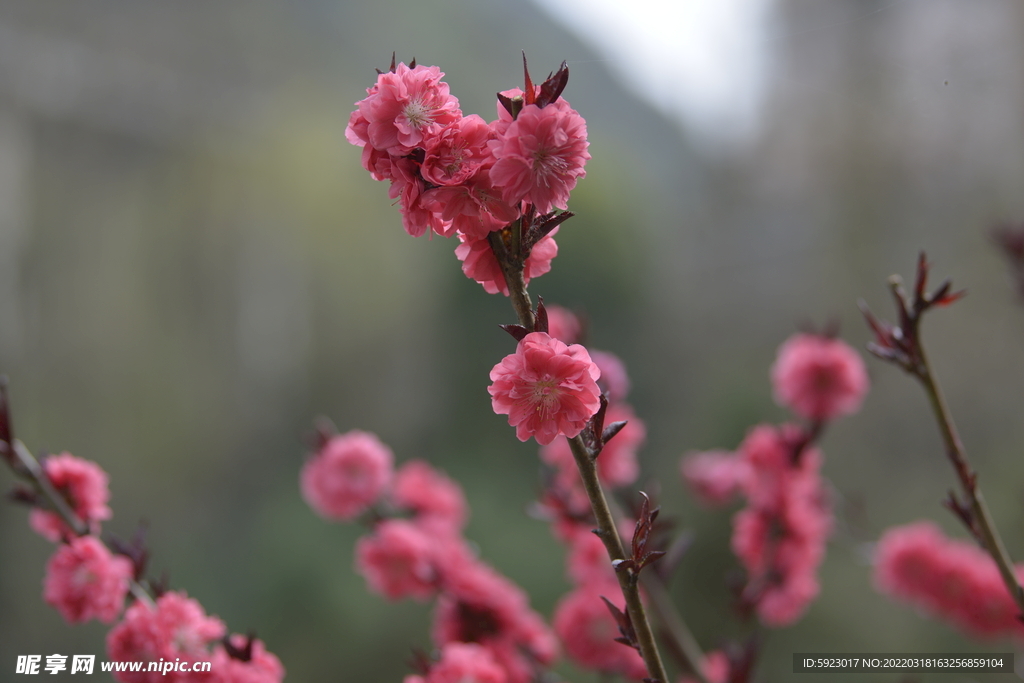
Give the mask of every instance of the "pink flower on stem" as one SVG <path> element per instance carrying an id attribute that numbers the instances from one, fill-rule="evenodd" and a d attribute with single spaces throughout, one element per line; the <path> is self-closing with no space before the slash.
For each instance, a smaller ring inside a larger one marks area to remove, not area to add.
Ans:
<path id="1" fill-rule="evenodd" d="M 604 446 L 597 460 L 598 475 L 601 482 L 611 488 L 618 488 L 635 482 L 639 475 L 638 453 L 646 438 L 646 429 L 643 421 L 637 418 L 628 404 L 611 404 L 606 412 L 605 425 L 620 421 L 627 421 L 625 427 Z M 577 480 L 582 485 L 571 449 L 566 438 L 556 438 L 549 444 L 541 447 L 540 454 L 542 460 L 563 472 L 566 478 Z"/>
<path id="2" fill-rule="evenodd" d="M 874 584 L 879 591 L 893 598 L 916 606 L 933 616 L 949 622 L 970 636 L 989 639 L 1008 636 L 1024 640 L 1024 628 L 1017 617 L 1019 611 L 1004 584 L 994 560 L 974 544 L 947 538 L 937 526 L 930 522 L 919 522 L 887 530 L 876 545 L 874 563 Z M 1019 579 L 1024 578 L 1024 566 L 1019 565 L 1014 569 Z"/>
<path id="3" fill-rule="evenodd" d="M 331 437 L 314 457 L 307 461 L 300 474 L 300 482 L 303 495 L 309 505 L 320 515 L 330 520 L 347 520 L 355 518 L 376 502 L 391 481 L 393 456 L 392 451 L 371 433 L 354 430 L 345 434 Z"/>
<path id="4" fill-rule="evenodd" d="M 455 482 L 422 460 L 411 460 L 400 467 L 395 476 L 391 496 L 393 504 L 397 507 L 414 512 L 413 521 L 416 525 L 433 533 L 458 533 L 464 526 L 468 515 L 466 502 L 461 487 Z"/>
<path id="5" fill-rule="evenodd" d="M 389 197 L 399 200 L 399 206 L 403 221 L 403 227 L 409 236 L 418 237 L 430 231 L 445 237 L 451 236 L 454 232 L 451 222 L 446 220 L 426 201 L 425 184 L 419 174 L 419 166 L 409 158 L 393 159 L 391 166 L 393 177 L 389 192 Z"/>
<path id="6" fill-rule="evenodd" d="M 182 593 L 168 592 L 157 599 L 154 607 L 139 601 L 127 608 L 123 621 L 107 634 L 107 649 L 109 660 L 117 662 L 131 661 L 156 662 L 162 659 L 168 662 L 182 661 L 190 664 L 211 659 L 209 645 L 225 635 L 225 626 L 218 618 L 207 616 L 199 603 Z M 191 673 L 173 671 L 165 672 L 114 672 L 115 678 L 123 683 L 186 683 L 197 679 L 208 680 L 208 676 L 198 677 Z"/>
<path id="7" fill-rule="evenodd" d="M 548 333 L 553 337 L 567 344 L 573 344 L 578 342 L 582 326 L 579 319 L 572 311 L 557 305 L 546 305 L 549 326 Z M 597 362 L 596 358 L 597 352 L 591 352 L 592 358 Z"/>
<path id="8" fill-rule="evenodd" d="M 558 435 L 576 437 L 599 408 L 599 391 L 596 381 L 601 373 L 583 346 L 577 345 L 568 346 L 545 333 L 535 332 L 526 335 L 518 344 L 516 352 L 507 356 L 491 370 L 490 377 L 492 383 L 488 388 L 495 413 L 509 415 L 509 425 L 516 427 L 517 438 L 525 442 L 532 436 L 542 445 L 550 444 Z"/>
<path id="9" fill-rule="evenodd" d="M 425 147 L 431 137 L 438 134 L 443 127 L 461 118 L 458 100 L 450 94 L 448 85 L 439 79 L 445 75 L 435 66 L 418 65 L 412 69 L 400 62 L 394 72 L 380 73 L 376 84 L 367 90 L 368 96 L 357 103 L 358 109 L 352 116 L 346 131 L 346 138 L 354 144 L 368 145 L 394 156 L 408 155 L 415 147 Z"/>
<path id="10" fill-rule="evenodd" d="M 65 452 L 45 459 L 42 464 L 45 474 L 57 491 L 63 495 L 78 518 L 84 522 L 92 533 L 99 533 L 100 521 L 108 519 L 113 515 L 107 503 L 109 499 L 108 477 L 104 470 L 95 463 Z M 73 531 L 56 512 L 36 508 L 31 511 L 29 521 L 31 528 L 49 540 L 55 542 L 72 535 Z"/>
<path id="11" fill-rule="evenodd" d="M 557 208 L 566 209 L 570 191 L 574 188 L 578 179 L 585 176 L 584 165 L 589 158 L 586 125 L 584 119 L 563 100 L 559 99 L 543 108 L 527 104 L 498 138 L 489 144 L 496 160 L 489 173 L 495 187 L 501 189 L 504 200 L 510 204 L 526 201 L 534 205 L 539 213 L 545 213 Z"/>
<path id="12" fill-rule="evenodd" d="M 133 573 L 133 565 L 127 558 L 113 555 L 96 537 L 90 535 L 73 538 L 68 544 L 60 546 L 48 562 L 44 584 L 43 599 L 56 608 L 69 623 L 82 623 L 94 617 L 105 623 L 112 623 L 121 612 Z"/>
<path id="13" fill-rule="evenodd" d="M 452 186 L 440 186 L 428 190 L 423 194 L 421 203 L 429 209 L 454 231 L 474 240 L 484 240 L 490 232 L 500 230 L 519 218 L 519 212 L 501 200 L 500 195 L 491 187 L 484 171 L 480 171 L 464 184 Z"/>
<path id="14" fill-rule="evenodd" d="M 619 601 L 617 606 L 621 609 L 621 590 L 614 577 L 581 585 L 562 598 L 556 606 L 552 620 L 553 626 L 570 659 L 580 666 L 605 673 L 616 674 L 638 681 L 648 677 L 647 669 L 639 653 L 630 647 L 614 641 L 620 634 L 614 618 L 601 597 L 607 597 L 614 602 Z"/>
<path id="15" fill-rule="evenodd" d="M 227 638 L 233 653 L 228 652 L 224 644 L 219 644 L 212 654 L 210 683 L 280 683 L 284 680 L 285 671 L 279 659 L 274 655 L 266 650 L 264 644 L 258 639 L 251 639 L 239 634 L 234 634 Z"/>
<path id="16" fill-rule="evenodd" d="M 456 257 L 463 263 L 462 269 L 466 276 L 482 285 L 487 293 L 494 294 L 499 292 L 509 297 L 509 291 L 504 275 L 487 239 L 483 238 L 475 239 L 460 232 L 459 237 L 461 243 L 455 250 Z M 558 227 L 547 236 L 538 241 L 533 247 L 524 264 L 524 281 L 527 285 L 532 278 L 538 277 L 550 271 L 552 259 L 558 254 L 558 248 L 553 238 Z"/>
<path id="17" fill-rule="evenodd" d="M 356 569 L 367 581 L 371 590 L 392 600 L 409 597 L 422 601 L 434 596 L 438 582 L 438 576 L 435 566 L 435 541 L 422 530 L 407 520 L 391 519 L 378 524 L 371 535 L 360 538 L 356 545 Z"/>
<path id="18" fill-rule="evenodd" d="M 488 143 L 494 136 L 492 128 L 479 116 L 469 115 L 448 125 L 426 143 L 424 159 L 421 168 L 421 175 L 427 182 L 437 186 L 457 186 L 467 182 L 489 158 Z"/>
<path id="19" fill-rule="evenodd" d="M 794 411 L 798 416 L 812 420 L 825 420 L 857 412 L 868 389 L 867 371 L 859 354 L 842 340 L 811 334 L 795 334 L 782 344 L 771 370 L 771 378 L 776 401 Z"/>

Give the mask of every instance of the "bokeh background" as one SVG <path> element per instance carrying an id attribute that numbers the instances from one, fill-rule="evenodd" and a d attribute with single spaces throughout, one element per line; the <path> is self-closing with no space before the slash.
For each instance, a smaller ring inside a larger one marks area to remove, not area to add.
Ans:
<path id="1" fill-rule="evenodd" d="M 767 374 L 777 346 L 800 325 L 838 321 L 844 337 L 861 349 L 868 336 L 855 301 L 889 314 L 885 278 L 897 271 L 909 276 L 920 248 L 970 296 L 927 320 L 928 345 L 1010 553 L 1024 559 L 1024 311 L 988 231 L 995 222 L 1024 220 L 1024 6 L 1013 0 L 736 0 L 726 4 L 747 23 L 745 81 L 728 66 L 733 44 L 712 42 L 707 62 L 652 57 L 634 64 L 635 34 L 593 33 L 593 16 L 570 4 L 464 0 L 442 3 L 329 0 L 6 0 L 0 4 L 0 371 L 9 375 L 16 433 L 35 451 L 69 452 L 98 462 L 110 473 L 115 517 L 105 528 L 125 537 L 146 521 L 154 568 L 239 632 L 253 629 L 284 662 L 290 681 L 399 681 L 413 647 L 428 647 L 429 608 L 370 596 L 351 565 L 358 528 L 322 522 L 300 500 L 297 482 L 314 416 L 327 415 L 342 429 L 372 429 L 404 459 L 426 458 L 463 483 L 473 511 L 468 533 L 485 559 L 530 591 L 535 608 L 548 615 L 565 589 L 562 550 L 526 509 L 540 487 L 535 445 L 519 443 L 486 399 L 487 372 L 512 346 L 497 324 L 513 320 L 509 305 L 462 276 L 450 241 L 409 238 L 382 185 L 368 178 L 343 134 L 349 111 L 392 56 L 441 66 L 464 111 L 494 118 L 494 93 L 521 83 L 520 50 L 541 77 L 567 59 L 571 76 L 565 96 L 588 121 L 593 159 L 569 204 L 580 215 L 563 226 L 553 271 L 533 283 L 533 293 L 586 314 L 593 346 L 617 352 L 631 368 L 634 406 L 649 428 L 642 483 L 696 540 L 673 585 L 675 597 L 706 649 L 749 632 L 731 615 L 724 576 L 736 566 L 727 546 L 731 513 L 701 511 L 678 484 L 678 459 L 687 449 L 735 448 L 751 424 L 787 419 L 772 400 Z M 976 643 L 876 594 L 870 583 L 870 543 L 885 527 L 928 517 L 965 536 L 939 502 L 954 482 L 922 395 L 907 377 L 871 360 L 873 387 L 861 413 L 834 426 L 822 443 L 841 518 L 821 573 L 824 592 L 798 625 L 766 635 L 762 680 L 789 680 L 794 651 L 1003 651 L 1008 643 Z M 11 680 L 17 654 L 104 654 L 104 625 L 69 627 L 41 599 L 41 579 L 51 546 L 27 529 L 25 508 L 0 504 L 0 680 Z M 700 24 L 674 24 L 641 0 L 632 9 L 682 43 L 707 39 Z M 699 86 L 673 99 L 676 70 L 724 87 L 709 114 Z M 574 682 L 596 680 L 564 664 L 559 671 Z"/>

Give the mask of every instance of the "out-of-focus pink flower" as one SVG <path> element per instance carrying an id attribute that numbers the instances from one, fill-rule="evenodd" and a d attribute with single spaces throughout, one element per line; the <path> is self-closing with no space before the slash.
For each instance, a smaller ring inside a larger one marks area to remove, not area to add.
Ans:
<path id="1" fill-rule="evenodd" d="M 484 647 L 471 643 L 460 643 L 452 642 L 442 646 L 440 660 L 430 668 L 424 683 L 506 683 L 507 675 L 503 668 L 498 665 L 490 651 Z"/>
<path id="2" fill-rule="evenodd" d="M 729 503 L 740 492 L 748 477 L 749 468 L 746 462 L 734 453 L 722 450 L 705 451 L 686 454 L 681 462 L 681 477 L 696 495 L 698 501 L 709 507 L 717 507 Z"/>
<path id="3" fill-rule="evenodd" d="M 601 370 L 601 377 L 599 383 L 602 389 L 608 396 L 608 400 L 613 404 L 624 401 L 629 392 L 630 382 L 624 363 L 615 355 L 609 352 L 596 350 L 591 353 L 592 358 Z"/>
<path id="4" fill-rule="evenodd" d="M 509 290 L 500 266 L 486 238 L 475 239 L 460 232 L 459 237 L 461 243 L 455 250 L 456 257 L 463 263 L 462 269 L 466 276 L 481 284 L 488 293 L 493 294 L 500 293 L 509 296 Z M 551 262 L 558 252 L 558 247 L 553 238 L 559 228 L 556 229 L 536 243 L 524 265 L 524 283 L 529 283 L 534 278 L 549 272 L 551 268 Z"/>
<path id="5" fill-rule="evenodd" d="M 535 332 L 527 335 L 519 342 L 516 352 L 505 357 L 490 373 L 492 384 L 488 387 L 494 412 L 509 416 L 509 425 L 516 427 L 517 438 L 524 442 L 532 436 L 542 445 L 550 444 L 557 435 L 576 437 L 599 407 L 599 390 L 596 382 L 600 372 L 583 346 L 575 345 L 569 346 L 545 333 Z"/>
<path id="6" fill-rule="evenodd" d="M 800 333 L 792 336 L 781 346 L 771 370 L 771 378 L 776 401 L 792 410 L 800 417 L 815 420 L 825 420 L 856 412 L 859 408 L 868 388 L 868 378 L 864 364 L 859 354 L 842 340 L 817 335 Z"/>
<path id="7" fill-rule="evenodd" d="M 614 571 L 607 551 L 601 539 L 589 529 L 580 528 L 578 532 L 570 539 L 566 563 L 567 576 L 577 585 L 583 585 L 596 582 L 604 582 L 615 579 Z"/>
<path id="8" fill-rule="evenodd" d="M 919 522 L 887 530 L 876 546 L 874 562 L 874 584 L 879 591 L 895 599 L 910 603 L 935 617 L 949 622 L 970 636 L 988 639 L 1009 636 L 1024 638 L 1024 628 L 1017 617 L 1019 611 L 1004 584 L 994 560 L 974 544 L 947 538 L 937 526 L 930 522 Z M 1024 565 L 1016 565 L 1015 570 L 1019 580 L 1024 579 Z"/>
<path id="9" fill-rule="evenodd" d="M 236 653 L 244 653 L 249 659 L 235 658 L 229 654 L 223 644 L 218 645 L 213 652 L 209 679 L 210 683 L 280 683 L 284 680 L 285 671 L 279 659 L 274 655 L 266 650 L 264 644 L 258 639 L 251 640 L 239 634 L 232 634 L 228 640 Z"/>
<path id="10" fill-rule="evenodd" d="M 392 501 L 397 507 L 412 511 L 415 525 L 433 532 L 455 533 L 462 529 L 465 524 L 467 516 L 467 505 L 461 487 L 454 481 L 422 460 L 411 460 L 400 467 L 396 473 L 392 489 Z"/>
<path id="11" fill-rule="evenodd" d="M 614 641 L 620 636 L 616 622 L 601 598 L 603 594 L 621 609 L 621 590 L 615 578 L 600 581 L 581 585 L 562 598 L 556 606 L 552 620 L 553 626 L 568 656 L 576 663 L 585 668 L 623 676 L 635 680 L 641 680 L 649 675 L 640 655 L 632 648 Z"/>
<path id="12" fill-rule="evenodd" d="M 394 156 L 406 155 L 417 147 L 425 147 L 432 136 L 437 135 L 443 128 L 461 117 L 457 99 L 450 94 L 448 85 L 440 80 L 444 74 L 435 66 L 418 65 L 412 69 L 400 62 L 394 71 L 380 74 L 375 85 L 367 90 L 368 96 L 357 103 L 358 111 L 351 116 L 346 132 L 347 139 L 354 144 L 366 144 Z"/>
<path id="13" fill-rule="evenodd" d="M 44 459 L 43 469 L 54 488 L 64 496 L 79 519 L 85 522 L 91 533 L 99 533 L 101 521 L 111 518 L 112 512 L 107 503 L 109 499 L 108 476 L 102 468 L 95 463 L 66 452 Z M 56 512 L 36 508 L 31 511 L 29 521 L 31 528 L 54 543 L 74 533 Z"/>
<path id="14" fill-rule="evenodd" d="M 486 648 L 508 675 L 509 683 L 528 683 L 532 678 L 530 661 L 551 664 L 557 656 L 557 641 L 539 615 L 530 609 L 525 593 L 521 589 L 487 565 L 476 559 L 460 541 L 439 553 L 442 579 L 441 590 L 436 606 L 432 631 L 434 642 L 439 647 L 451 642 L 476 643 Z"/>
<path id="15" fill-rule="evenodd" d="M 727 683 L 729 678 L 730 664 L 727 656 L 722 650 L 714 650 L 706 654 L 703 661 L 702 666 L 705 676 L 710 683 Z M 697 679 L 687 676 L 683 676 L 678 683 L 696 683 Z"/>
<path id="16" fill-rule="evenodd" d="M 358 516 L 377 500 L 391 481 L 393 457 L 392 451 L 373 434 L 357 430 L 331 437 L 314 457 L 307 461 L 300 474 L 300 482 L 303 495 L 308 504 L 321 516 L 334 520 L 347 520 Z"/>
<path id="17" fill-rule="evenodd" d="M 495 187 L 501 188 L 503 197 L 510 205 L 525 200 L 534 205 L 541 214 L 556 208 L 566 209 L 570 191 L 575 187 L 577 179 L 585 176 L 584 166 L 589 157 L 585 120 L 562 99 L 542 108 L 532 105 L 526 105 L 498 138 L 490 143 L 492 152 L 496 160 L 490 171 L 491 180 Z"/>
<path id="18" fill-rule="evenodd" d="M 79 623 L 94 618 L 109 624 L 120 614 L 133 572 L 132 562 L 124 557 L 113 555 L 95 536 L 74 537 L 68 544 L 60 546 L 48 562 L 44 584 L 43 599 L 56 608 L 69 623 Z"/>
<path id="19" fill-rule="evenodd" d="M 548 332 L 551 336 L 567 344 L 578 343 L 582 325 L 577 316 L 571 311 L 563 307 L 555 305 L 547 305 L 546 309 L 549 323 Z M 591 352 L 592 359 L 596 352 Z"/>
<path id="20" fill-rule="evenodd" d="M 800 430 L 787 424 L 778 429 L 768 425 L 761 425 L 751 430 L 738 451 L 747 467 L 744 489 L 749 505 L 735 515 L 733 523 L 732 548 L 747 570 L 748 581 L 744 597 L 755 609 L 762 622 L 773 627 L 788 625 L 799 619 L 818 592 L 817 569 L 824 557 L 826 541 L 832 527 L 832 515 L 819 473 L 821 457 L 816 448 L 804 447 L 798 460 L 794 462 L 793 453 L 800 441 Z"/>
<path id="21" fill-rule="evenodd" d="M 225 626 L 218 618 L 207 616 L 199 603 L 182 593 L 168 592 L 158 598 L 154 608 L 142 602 L 136 602 L 126 610 L 124 619 L 107 634 L 107 650 L 109 659 L 116 662 L 129 661 L 149 662 L 162 660 L 174 662 L 178 660 L 192 664 L 199 661 L 210 661 L 209 645 L 225 635 Z M 196 674 L 172 671 L 167 672 L 114 672 L 114 677 L 123 683 L 184 683 L 196 680 L 209 680 Z"/>
<path id="22" fill-rule="evenodd" d="M 356 545 L 356 570 L 367 579 L 370 589 L 392 600 L 408 597 L 423 601 L 433 596 L 437 588 L 438 576 L 434 562 L 435 544 L 431 537 L 411 522 L 399 518 L 378 523 L 372 535 L 361 537 Z"/>

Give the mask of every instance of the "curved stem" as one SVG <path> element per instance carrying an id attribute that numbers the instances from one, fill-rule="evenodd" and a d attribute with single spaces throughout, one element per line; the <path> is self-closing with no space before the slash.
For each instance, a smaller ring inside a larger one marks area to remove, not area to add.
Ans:
<path id="1" fill-rule="evenodd" d="M 948 457 L 955 470 L 971 508 L 971 518 L 982 543 L 997 565 L 1003 581 L 1020 612 L 1024 616 L 1024 592 L 1016 576 L 1013 564 L 989 512 L 981 491 L 977 484 L 977 474 L 972 469 L 954 423 L 953 419 L 924 350 L 923 345 L 918 343 L 919 358 L 913 374 L 921 381 L 937 420 Z"/>
<path id="2" fill-rule="evenodd" d="M 603 542 L 614 567 L 620 562 L 628 559 L 617 530 L 612 512 L 598 478 L 596 465 L 582 437 L 578 436 L 568 440 L 594 513 L 597 525 L 596 533 Z M 632 569 L 615 572 L 626 603 L 626 610 L 635 631 L 640 653 L 652 678 L 667 683 L 668 679 L 645 608 L 641 600 L 638 583 L 639 575 Z"/>

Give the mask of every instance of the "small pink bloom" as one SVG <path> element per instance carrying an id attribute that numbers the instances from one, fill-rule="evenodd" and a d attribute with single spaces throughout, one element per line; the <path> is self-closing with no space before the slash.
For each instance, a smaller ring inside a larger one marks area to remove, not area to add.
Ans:
<path id="1" fill-rule="evenodd" d="M 600 596 L 606 597 L 622 609 L 620 588 L 616 580 L 612 578 L 583 585 L 564 596 L 556 606 L 552 621 L 555 631 L 562 643 L 568 656 L 576 663 L 585 668 L 611 674 L 618 674 L 634 680 L 641 680 L 649 676 L 641 656 L 632 648 L 614 641 L 620 636 L 617 624 Z"/>
<path id="2" fill-rule="evenodd" d="M 207 616 L 199 603 L 182 593 L 168 592 L 158 598 L 154 609 L 142 602 L 136 602 L 127 609 L 123 621 L 107 634 L 107 650 L 109 659 L 116 662 L 127 661 L 155 662 L 160 660 L 189 662 L 210 661 L 209 645 L 225 635 L 225 626 L 218 618 Z M 114 672 L 114 677 L 123 683 L 186 683 L 196 679 L 195 674 L 178 672 L 163 672 Z"/>
<path id="3" fill-rule="evenodd" d="M 431 211 L 451 229 L 445 237 L 456 231 L 472 240 L 484 240 L 490 232 L 501 230 L 519 217 L 518 212 L 503 201 L 497 192 L 491 187 L 485 172 L 478 172 L 462 185 L 440 186 L 427 190 L 422 196 L 421 204 Z"/>
<path id="4" fill-rule="evenodd" d="M 921 608 L 932 616 L 948 621 L 969 635 L 982 638 L 1012 637 L 1024 639 L 1024 628 L 1017 618 L 1018 610 L 1003 582 L 994 561 L 974 544 L 946 538 L 938 527 L 930 522 L 919 522 L 887 530 L 876 546 L 875 557 L 874 582 L 878 590 L 894 598 Z M 1018 565 L 1015 569 L 1019 579 L 1024 576 L 1024 566 Z"/>
<path id="5" fill-rule="evenodd" d="M 120 614 L 133 572 L 132 562 L 124 557 L 112 555 L 105 545 L 95 537 L 88 535 L 74 538 L 66 545 L 60 546 L 47 565 L 43 595 L 45 601 L 56 608 L 69 623 L 82 623 L 94 617 L 105 623 L 111 623 Z"/>
<path id="6" fill-rule="evenodd" d="M 461 243 L 455 250 L 456 257 L 463 263 L 462 271 L 471 279 L 481 284 L 488 293 L 493 294 L 500 292 L 509 297 L 509 291 L 501 268 L 486 238 L 476 239 L 460 232 L 459 237 Z M 550 271 L 552 259 L 557 255 L 558 249 L 553 237 L 558 227 L 535 244 L 525 263 L 524 274 L 524 281 L 527 285 L 531 280 Z"/>
<path id="7" fill-rule="evenodd" d="M 589 158 L 586 125 L 583 118 L 562 99 L 542 108 L 527 104 L 499 138 L 490 143 L 496 161 L 489 172 L 494 186 L 501 189 L 503 198 L 511 205 L 524 200 L 532 203 L 542 214 L 556 208 L 566 209 L 570 191 L 575 187 L 577 179 L 585 176 L 584 165 Z"/>
<path id="8" fill-rule="evenodd" d="M 614 354 L 604 351 L 592 351 L 591 356 L 602 372 L 599 384 L 608 397 L 609 401 L 613 404 L 624 401 L 630 390 L 630 381 L 624 363 Z"/>
<path id="9" fill-rule="evenodd" d="M 442 646 L 440 661 L 433 665 L 425 679 L 425 683 L 507 683 L 507 673 L 498 664 L 489 650 L 473 643 L 460 643 L 452 642 Z"/>
<path id="10" fill-rule="evenodd" d="M 238 634 L 232 634 L 229 640 L 235 652 L 247 655 L 248 659 L 232 657 L 221 643 L 214 649 L 211 665 L 210 683 L 281 683 L 285 675 L 285 671 L 279 659 L 274 655 L 266 650 L 264 644 L 258 639 L 250 640 L 246 637 Z"/>
<path id="11" fill-rule="evenodd" d="M 546 305 L 549 324 L 548 334 L 566 344 L 573 344 L 578 342 L 582 326 L 579 319 L 572 311 L 557 305 Z M 593 358 L 597 352 L 591 352 Z"/>
<path id="12" fill-rule="evenodd" d="M 550 444 L 558 434 L 573 437 L 580 433 L 599 407 L 599 391 L 596 381 L 600 373 L 584 347 L 577 345 L 568 346 L 545 333 L 535 332 L 529 334 L 518 344 L 516 352 L 505 357 L 490 373 L 492 384 L 488 387 L 494 412 L 509 415 L 509 424 L 516 427 L 518 439 L 525 441 L 534 436 L 541 445 Z"/>
<path id="13" fill-rule="evenodd" d="M 868 376 L 860 355 L 842 340 L 809 334 L 796 334 L 788 339 L 780 348 L 771 370 L 772 383 L 776 400 L 779 404 L 790 408 L 798 415 L 807 419 L 823 420 L 857 412 L 868 389 Z"/>
<path id="14" fill-rule="evenodd" d="M 359 515 L 376 502 L 392 479 L 393 452 L 374 435 L 366 432 L 354 430 L 345 434 L 331 437 L 314 457 L 307 461 L 300 475 L 302 493 L 308 504 L 320 515 L 330 520 L 349 520 Z"/>
<path id="15" fill-rule="evenodd" d="M 356 545 L 356 569 L 367 581 L 371 590 L 392 600 L 409 597 L 422 601 L 432 597 L 436 590 L 438 578 L 434 563 L 435 546 L 433 540 L 422 530 L 409 521 L 397 519 L 383 521 L 375 527 L 374 534 L 360 538 Z"/>
<path id="16" fill-rule="evenodd" d="M 113 515 L 107 504 L 109 499 L 108 476 L 97 464 L 66 452 L 44 459 L 43 468 L 53 487 L 64 496 L 77 516 L 84 521 L 92 533 L 99 533 L 100 521 L 108 519 Z M 29 522 L 32 529 L 49 540 L 55 542 L 74 533 L 56 512 L 35 508 L 31 511 Z"/>
<path id="17" fill-rule="evenodd" d="M 413 520 L 417 526 L 435 532 L 446 533 L 455 533 L 461 530 L 465 524 L 467 516 L 467 505 L 461 487 L 455 482 L 423 460 L 413 460 L 406 463 L 397 471 L 392 489 L 392 501 L 397 507 L 412 511 L 415 515 Z"/>
<path id="18" fill-rule="evenodd" d="M 696 495 L 698 501 L 709 507 L 717 507 L 729 503 L 741 490 L 748 477 L 748 464 L 734 453 L 722 450 L 688 453 L 681 462 L 681 476 Z"/>
<path id="19" fill-rule="evenodd" d="M 451 222 L 446 220 L 426 201 L 427 196 L 424 192 L 426 186 L 419 174 L 418 164 L 407 158 L 392 159 L 390 170 L 393 176 L 389 192 L 389 197 L 399 200 L 399 208 L 402 215 L 404 229 L 410 236 L 417 237 L 431 231 L 445 237 L 451 236 L 454 232 Z"/>
<path id="20" fill-rule="evenodd" d="M 417 147 L 423 147 L 445 126 L 461 118 L 457 99 L 450 94 L 448 85 L 439 79 L 444 75 L 437 67 L 419 65 L 411 69 L 401 62 L 394 72 L 380 73 L 376 84 L 368 90 L 368 97 L 357 103 L 359 115 L 352 115 L 345 136 L 355 144 L 363 143 L 394 156 L 406 155 Z"/>

